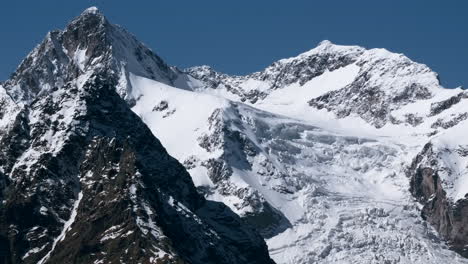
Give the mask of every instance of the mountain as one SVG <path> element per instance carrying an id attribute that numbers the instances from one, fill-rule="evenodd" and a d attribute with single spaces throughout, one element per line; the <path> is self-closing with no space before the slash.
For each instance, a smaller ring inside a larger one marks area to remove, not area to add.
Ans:
<path id="1" fill-rule="evenodd" d="M 387 169 L 391 168 L 393 172 L 406 174 L 409 180 L 409 189 L 414 198 L 423 205 L 420 213 L 423 219 L 432 225 L 443 239 L 447 241 L 450 248 L 467 257 L 466 245 L 468 241 L 467 224 L 467 201 L 468 187 L 466 174 L 468 167 L 468 146 L 464 132 L 467 128 L 468 108 L 467 104 L 468 92 L 460 88 L 446 89 L 441 86 L 437 74 L 424 65 L 413 62 L 402 54 L 395 54 L 383 49 L 375 49 L 367 50 L 360 47 L 335 45 L 328 41 L 324 41 L 315 48 L 296 57 L 275 62 L 264 71 L 241 77 L 237 76 L 231 77 L 217 73 L 207 67 L 197 67 L 187 70 L 195 77 L 206 82 L 207 92 L 213 94 L 221 93 L 234 100 L 243 101 L 230 87 L 236 87 L 251 94 L 262 94 L 257 99 L 246 102 L 260 109 L 327 127 L 339 127 L 340 131 L 346 135 L 363 135 L 390 138 L 401 152 L 395 156 L 400 156 L 400 166 L 395 164 L 383 166 Z M 343 162 L 343 153 L 338 153 L 333 157 L 340 156 L 336 163 Z M 299 162 L 292 162 L 296 167 Z M 376 169 L 374 164 L 371 168 Z"/>
<path id="2" fill-rule="evenodd" d="M 218 72 L 206 65 L 183 70 L 170 66 L 121 27 L 110 24 L 96 8 L 89 8 L 62 31 L 53 31 L 22 63 L 15 74 L 0 86 L 0 199 L 0 249 L 7 263 L 273 263 L 268 254 L 277 263 L 467 263 L 467 192 L 468 143 L 464 133 L 468 127 L 467 92 L 461 88 L 447 89 L 441 86 L 437 74 L 426 66 L 386 50 L 337 45 L 327 41 L 296 57 L 280 60 L 261 71 L 244 76 L 234 76 Z"/>
<path id="3" fill-rule="evenodd" d="M 170 153 L 183 163 L 192 175 L 195 184 L 205 196 L 224 203 L 259 230 L 267 241 L 271 256 L 279 263 L 454 263 L 468 263 L 464 258 L 450 251 L 466 256 L 465 246 L 467 241 L 465 209 L 467 189 L 465 183 L 467 163 L 464 135 L 468 108 L 463 104 L 467 93 L 460 88 L 448 89 L 441 86 L 437 74 L 424 65 L 412 61 L 403 55 L 395 54 L 383 49 L 366 49 L 361 47 L 336 45 L 324 40 L 315 48 L 296 57 L 280 60 L 262 71 L 245 76 L 233 76 L 217 72 L 209 66 L 192 67 L 184 71 L 198 80 L 191 80 L 191 90 L 180 89 L 138 76 L 131 77 L 139 99 L 132 108 L 162 141 Z M 437 149 L 428 153 L 427 144 Z"/>
<path id="4" fill-rule="evenodd" d="M 29 54 L 9 80 L 0 85 L 1 118 L 0 141 L 0 263 L 275 263 L 270 259 L 264 239 L 227 207 L 221 203 L 207 200 L 198 193 L 187 171 L 176 159 L 172 158 L 151 131 L 129 107 L 135 99 L 131 97 L 132 87 L 128 81 L 131 72 L 163 83 L 172 84 L 177 80 L 177 70 L 171 68 L 124 30 L 109 23 L 96 8 L 89 8 L 70 23 L 65 30 L 50 32 L 43 42 Z"/>

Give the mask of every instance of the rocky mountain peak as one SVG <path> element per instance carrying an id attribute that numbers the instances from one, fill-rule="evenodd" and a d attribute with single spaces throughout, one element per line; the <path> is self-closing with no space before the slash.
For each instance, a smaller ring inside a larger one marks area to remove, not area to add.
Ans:
<path id="1" fill-rule="evenodd" d="M 106 19 L 102 12 L 97 8 L 97 7 L 93 6 L 84 10 L 79 16 L 72 20 L 71 24 L 81 20 L 82 21 L 90 19 L 94 19 L 95 21 L 100 20 L 98 21 L 104 22 Z"/>
<path id="2" fill-rule="evenodd" d="M 87 9 L 80 15 L 71 21 L 64 30 L 58 30 L 49 32 L 44 39 L 22 62 L 10 79 L 3 84 L 7 92 L 16 102 L 27 103 L 32 101 L 39 95 L 63 84 L 101 69 L 107 69 L 114 79 L 118 80 L 117 90 L 120 95 L 130 103 L 133 99 L 131 93 L 132 89 L 129 78 L 133 74 L 166 83 L 171 84 L 177 77 L 177 71 L 169 66 L 158 56 L 122 27 L 111 24 L 97 8 L 92 7 Z"/>
<path id="3" fill-rule="evenodd" d="M 244 76 L 235 76 L 217 72 L 209 66 L 202 66 L 189 68 L 185 71 L 195 78 L 204 82 L 207 88 L 224 90 L 233 95 L 231 98 L 245 102 L 255 103 L 266 98 L 272 91 L 283 88 L 294 83 L 304 84 L 327 71 L 332 71 L 354 63 L 358 60 L 359 56 L 364 53 L 365 49 L 358 46 L 343 46 L 334 44 L 327 40 L 321 42 L 318 46 L 297 56 L 276 61 L 262 71 L 257 72 Z M 249 87 L 252 83 L 256 87 Z"/>
<path id="4" fill-rule="evenodd" d="M 297 85 L 306 89 L 320 90 L 324 92 L 310 92 L 311 96 L 308 101 L 310 111 L 317 109 L 325 109 L 336 114 L 337 118 L 343 118 L 353 115 L 361 118 L 379 129 L 389 123 L 405 123 L 415 127 L 422 122 L 422 116 L 412 113 L 401 117 L 394 113 L 403 107 L 414 102 L 432 98 L 442 88 L 437 74 L 425 65 L 413 61 L 402 54 L 391 52 L 383 48 L 368 49 L 358 46 L 337 45 L 325 39 L 312 49 L 294 57 L 278 60 L 263 70 L 244 76 L 231 76 L 226 74 L 218 73 L 209 67 L 193 67 L 188 72 L 193 77 L 204 82 L 206 87 L 219 90 L 225 90 L 231 99 L 254 104 L 268 99 L 273 92 Z M 344 70 L 343 76 L 338 76 L 320 87 L 305 88 L 309 82 L 317 77 L 326 78 L 326 74 L 339 75 L 338 70 Z M 335 83 L 340 83 L 338 87 L 334 87 Z M 344 82 L 338 80 L 349 80 Z"/>
<path id="5" fill-rule="evenodd" d="M 343 55 L 347 54 L 350 56 L 357 56 L 361 54 L 365 51 L 365 48 L 358 46 L 340 45 L 332 43 L 330 40 L 323 40 L 315 47 L 308 51 L 302 53 L 294 57 L 286 59 L 280 60 L 281 61 L 289 62 L 290 61 L 302 59 L 306 59 L 307 57 L 320 55 L 324 56 L 333 54 L 336 55 Z"/>

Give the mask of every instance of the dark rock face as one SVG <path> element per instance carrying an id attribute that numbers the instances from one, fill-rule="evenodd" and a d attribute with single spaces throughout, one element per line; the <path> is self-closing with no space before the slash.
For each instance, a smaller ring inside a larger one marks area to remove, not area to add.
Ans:
<path id="1" fill-rule="evenodd" d="M 431 106 L 431 110 L 430 115 L 433 116 L 437 115 L 444 111 L 448 109 L 452 106 L 459 103 L 462 99 L 464 99 L 468 98 L 468 94 L 466 92 L 462 92 L 454 96 L 450 97 L 450 98 L 440 102 L 434 103 Z"/>
<path id="2" fill-rule="evenodd" d="M 65 32 L 54 33 L 25 60 L 11 79 L 5 83 L 5 89 L 19 104 L 19 111 L 10 122 L 8 128 L 0 130 L 0 263 L 247 263 L 272 263 L 264 239 L 223 204 L 207 201 L 197 191 L 190 176 L 179 162 L 170 156 L 142 121 L 130 110 L 124 94 L 119 93 L 120 78 L 109 64 L 87 64 L 85 71 L 81 62 L 73 60 L 71 54 L 58 54 L 60 48 L 51 45 L 62 45 L 73 50 L 86 45 L 87 57 L 98 58 L 109 56 L 107 62 L 119 61 L 117 54 L 109 54 L 106 44 L 110 25 L 96 10 L 87 10 L 83 15 L 72 22 Z M 154 56 L 139 54 L 141 61 L 152 60 L 161 72 L 170 71 Z M 54 64 L 56 59 L 63 59 L 62 64 Z M 107 33 L 101 36 L 102 29 Z"/>
<path id="3" fill-rule="evenodd" d="M 268 81 L 272 84 L 271 89 L 277 89 L 293 83 L 298 83 L 302 85 L 314 78 L 322 74 L 326 71 L 332 71 L 354 63 L 357 57 L 363 50 L 358 50 L 353 53 L 347 54 L 333 53 L 333 52 L 313 55 L 302 59 L 297 59 L 286 62 L 275 62 L 264 71 L 259 73 L 254 73 L 251 77 L 264 81 Z M 323 45 L 328 45 L 327 43 L 323 43 Z"/>
<path id="4" fill-rule="evenodd" d="M 326 109 L 335 113 L 338 118 L 343 118 L 352 114 L 356 114 L 371 124 L 378 128 L 383 127 L 387 122 L 391 121 L 397 123 L 392 119 L 391 112 L 406 104 L 422 99 L 427 99 L 433 97 L 427 88 L 414 83 L 406 87 L 401 93 L 395 94 L 387 94 L 384 87 L 377 87 L 369 84 L 370 73 L 366 72 L 362 72 L 352 83 L 340 90 L 330 92 L 309 101 L 309 105 L 318 109 Z M 407 116 L 405 121 L 413 126 L 418 125 L 422 121 L 420 117 L 411 116 Z"/>
<path id="5" fill-rule="evenodd" d="M 440 118 L 435 121 L 431 126 L 431 128 L 437 129 L 438 128 L 442 128 L 447 129 L 453 127 L 457 125 L 468 118 L 468 113 L 466 112 L 465 112 L 457 115 L 449 120 L 444 121 L 444 119 Z"/>
<path id="6" fill-rule="evenodd" d="M 442 186 L 441 180 L 438 174 L 438 163 L 432 148 L 432 144 L 428 143 L 413 161 L 407 172 L 410 179 L 410 191 L 419 202 L 423 204 L 422 217 L 437 229 L 440 235 L 447 240 L 451 248 L 467 258 L 468 256 L 468 251 L 466 247 L 468 243 L 468 231 L 467 227 L 468 215 L 468 200 L 465 198 L 454 202 L 448 198 Z M 428 161 L 422 165 L 421 161 L 426 158 Z"/>
<path id="7" fill-rule="evenodd" d="M 167 101 L 162 101 L 152 109 L 154 110 L 152 111 L 156 111 L 158 112 L 163 111 L 168 109 L 168 105 L 169 106 Z"/>

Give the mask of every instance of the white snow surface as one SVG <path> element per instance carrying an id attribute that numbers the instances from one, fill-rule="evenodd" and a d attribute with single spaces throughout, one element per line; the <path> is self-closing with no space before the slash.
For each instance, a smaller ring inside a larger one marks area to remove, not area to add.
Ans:
<path id="1" fill-rule="evenodd" d="M 333 71 L 328 71 L 301 86 L 295 83 L 272 92 L 261 102 L 249 105 L 232 101 L 236 97 L 219 90 L 213 91 L 201 89 L 182 89 L 134 75 L 130 77 L 133 98 L 139 98 L 132 110 L 138 114 L 167 149 L 169 153 L 183 163 L 191 159 L 195 165 L 187 167 L 196 185 L 215 189 L 207 198 L 224 202 L 240 215 L 250 212 L 254 208 L 240 205 L 244 202 L 239 196 L 222 194 L 216 190 L 217 186 L 207 175 L 207 169 L 201 164 L 210 158 L 220 158 L 227 150 L 219 147 L 211 152 L 200 146 L 200 137 L 204 135 L 214 136 L 209 119 L 217 111 L 221 111 L 220 118 L 230 131 L 238 131 L 249 139 L 259 150 L 255 156 L 246 158 L 252 166 L 247 168 L 238 163 L 228 181 L 231 189 L 245 189 L 260 193 L 261 197 L 283 214 L 291 226 L 267 240 L 271 256 L 279 263 L 468 263 L 449 249 L 430 226 L 420 218 L 420 205 L 409 194 L 409 183 L 403 170 L 420 150 L 423 144 L 429 140 L 431 118 L 419 127 L 409 127 L 405 125 L 390 125 L 377 129 L 356 116 L 338 119 L 332 113 L 308 107 L 307 101 L 332 90 L 339 90 L 354 80 L 360 69 L 358 65 L 352 64 Z M 426 101 L 419 101 L 406 106 L 411 111 L 429 111 L 430 104 L 457 94 L 456 90 L 442 90 L 438 95 Z M 459 197 L 468 192 L 468 181 L 461 176 L 456 181 L 453 197 Z M 393 59 L 402 57 L 382 50 L 373 50 L 368 53 Z M 441 142 L 461 136 L 442 132 L 437 136 Z M 262 83 L 248 81 L 245 85 L 262 89 Z M 465 164 L 460 166 L 460 176 L 464 173 Z M 427 73 L 430 85 L 432 73 Z M 192 87 L 199 87 L 200 83 L 194 83 Z"/>

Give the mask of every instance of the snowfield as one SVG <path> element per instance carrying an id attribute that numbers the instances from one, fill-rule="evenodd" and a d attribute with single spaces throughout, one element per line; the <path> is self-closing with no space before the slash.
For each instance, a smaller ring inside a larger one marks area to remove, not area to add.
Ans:
<path id="1" fill-rule="evenodd" d="M 273 230 L 268 230 L 267 240 L 271 256 L 280 263 L 468 263 L 451 250 L 439 239 L 436 231 L 420 218 L 421 207 L 409 193 L 408 180 L 403 170 L 427 139 L 414 136 L 428 133 L 424 128 L 412 128 L 405 125 L 388 125 L 381 129 L 377 129 L 355 116 L 338 120 L 333 114 L 323 110 L 315 110 L 308 105 L 307 101 L 330 91 L 338 90 L 352 82 L 359 72 L 359 67 L 352 64 L 334 71 L 327 71 L 302 85 L 296 83 L 273 91 L 263 100 L 254 105 L 228 100 L 233 97 L 220 91 L 181 89 L 137 76 L 131 78 L 135 98 L 139 98 L 132 110 L 142 118 L 171 154 L 186 165 L 196 185 L 208 189 L 206 198 L 224 202 L 240 215 L 246 216 L 255 211 L 258 204 L 245 202 L 253 197 L 266 202 L 277 210 L 282 218 Z M 232 170 L 228 178 L 217 181 L 211 179 L 205 162 L 211 159 L 223 159 Z M 238 132 L 250 145 L 253 153 L 245 155 L 245 146 L 236 145 L 239 141 L 228 142 L 233 132 Z M 224 142 L 208 150 L 200 145 L 200 138 L 206 133 L 215 143 L 218 139 Z M 460 181 L 458 193 L 468 192 Z M 213 122 L 213 114 L 219 119 L 220 123 Z"/>

